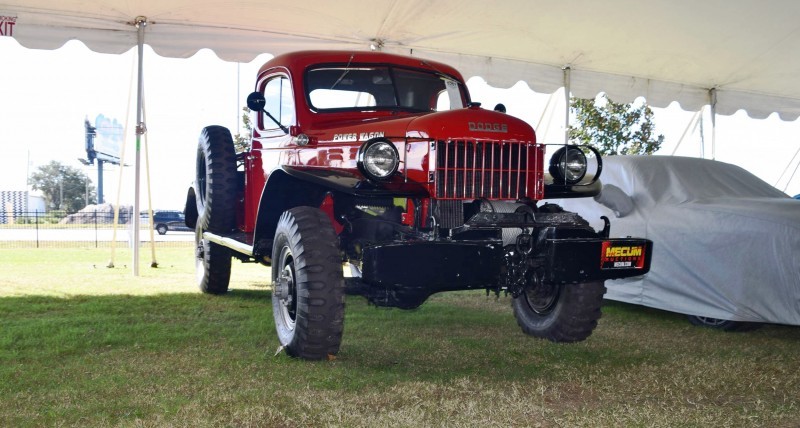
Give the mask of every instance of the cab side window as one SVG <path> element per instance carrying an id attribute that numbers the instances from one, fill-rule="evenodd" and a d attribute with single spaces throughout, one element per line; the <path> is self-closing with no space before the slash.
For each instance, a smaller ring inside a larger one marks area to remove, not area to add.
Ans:
<path id="1" fill-rule="evenodd" d="M 295 119 L 295 114 L 293 98 L 291 87 L 288 78 L 281 76 L 277 76 L 268 80 L 264 88 L 264 95 L 266 100 L 265 109 L 272 117 L 279 121 L 281 125 L 288 127 L 294 125 Z M 261 122 L 265 130 L 276 130 L 280 128 L 275 122 L 266 115 L 262 114 Z"/>

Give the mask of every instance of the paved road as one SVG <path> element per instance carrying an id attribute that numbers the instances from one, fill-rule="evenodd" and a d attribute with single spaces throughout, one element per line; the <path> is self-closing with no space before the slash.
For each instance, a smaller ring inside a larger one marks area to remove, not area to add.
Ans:
<path id="1" fill-rule="evenodd" d="M 10 229 L 0 228 L 0 241 L 38 241 L 73 241 L 112 241 L 113 237 L 113 230 L 109 229 L 38 229 Z M 154 231 L 154 239 L 158 242 L 190 242 L 194 240 L 194 232 L 171 231 L 164 235 L 160 235 Z M 116 234 L 117 241 L 128 242 L 132 237 L 132 233 L 126 228 L 121 228 L 116 230 Z M 150 235 L 148 230 L 140 230 L 140 241 L 149 242 Z"/>

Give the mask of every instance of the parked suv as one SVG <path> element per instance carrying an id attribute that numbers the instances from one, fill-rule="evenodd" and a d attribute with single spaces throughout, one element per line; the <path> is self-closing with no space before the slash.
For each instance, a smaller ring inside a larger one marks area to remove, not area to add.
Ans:
<path id="1" fill-rule="evenodd" d="M 155 210 L 153 213 L 153 219 L 152 223 L 155 229 L 160 235 L 164 235 L 169 231 L 191 231 L 192 229 L 188 228 L 185 223 L 185 217 L 183 212 L 174 210 Z M 149 223 L 149 218 L 147 211 L 142 212 L 140 217 L 143 224 Z"/>
<path id="2" fill-rule="evenodd" d="M 605 280 L 642 275 L 649 271 L 652 241 L 633 237 L 609 239 L 609 221 L 597 232 L 583 218 L 544 201 L 551 198 L 592 197 L 600 192 L 601 155 L 593 148 L 559 144 L 545 167 L 545 145 L 538 143 L 533 129 L 525 122 L 501 112 L 484 109 L 471 100 L 462 76 L 454 68 L 434 61 L 375 52 L 311 51 L 279 55 L 262 66 L 247 106 L 254 112 L 251 148 L 236 154 L 230 130 L 212 125 L 202 130 L 197 151 L 195 184 L 188 192 L 185 211 L 188 226 L 195 226 L 197 279 L 202 292 L 220 295 L 228 290 L 232 258 L 271 266 L 273 315 L 280 344 L 289 355 L 307 359 L 327 359 L 338 352 L 344 328 L 345 293 L 364 296 L 373 305 L 412 309 L 422 304 L 432 293 L 453 290 L 481 289 L 513 296 L 513 311 L 523 333 L 559 342 L 581 341 L 592 333 L 600 316 Z M 343 264 L 351 274 L 344 278 Z"/>

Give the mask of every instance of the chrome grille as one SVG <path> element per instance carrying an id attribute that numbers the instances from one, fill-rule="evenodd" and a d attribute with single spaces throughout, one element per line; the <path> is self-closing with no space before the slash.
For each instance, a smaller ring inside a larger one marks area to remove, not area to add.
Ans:
<path id="1" fill-rule="evenodd" d="M 528 194 L 529 179 L 534 160 L 534 145 L 523 142 L 460 140 L 449 140 L 436 142 L 436 172 L 435 177 L 436 199 L 520 199 Z"/>

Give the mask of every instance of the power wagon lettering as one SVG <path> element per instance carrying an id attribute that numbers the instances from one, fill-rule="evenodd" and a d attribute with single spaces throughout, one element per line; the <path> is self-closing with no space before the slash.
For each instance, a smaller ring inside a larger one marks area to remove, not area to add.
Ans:
<path id="1" fill-rule="evenodd" d="M 334 142 L 347 142 L 366 141 L 371 139 L 376 138 L 384 137 L 385 133 L 383 132 L 364 132 L 360 133 L 354 133 L 334 134 L 333 139 Z"/>

